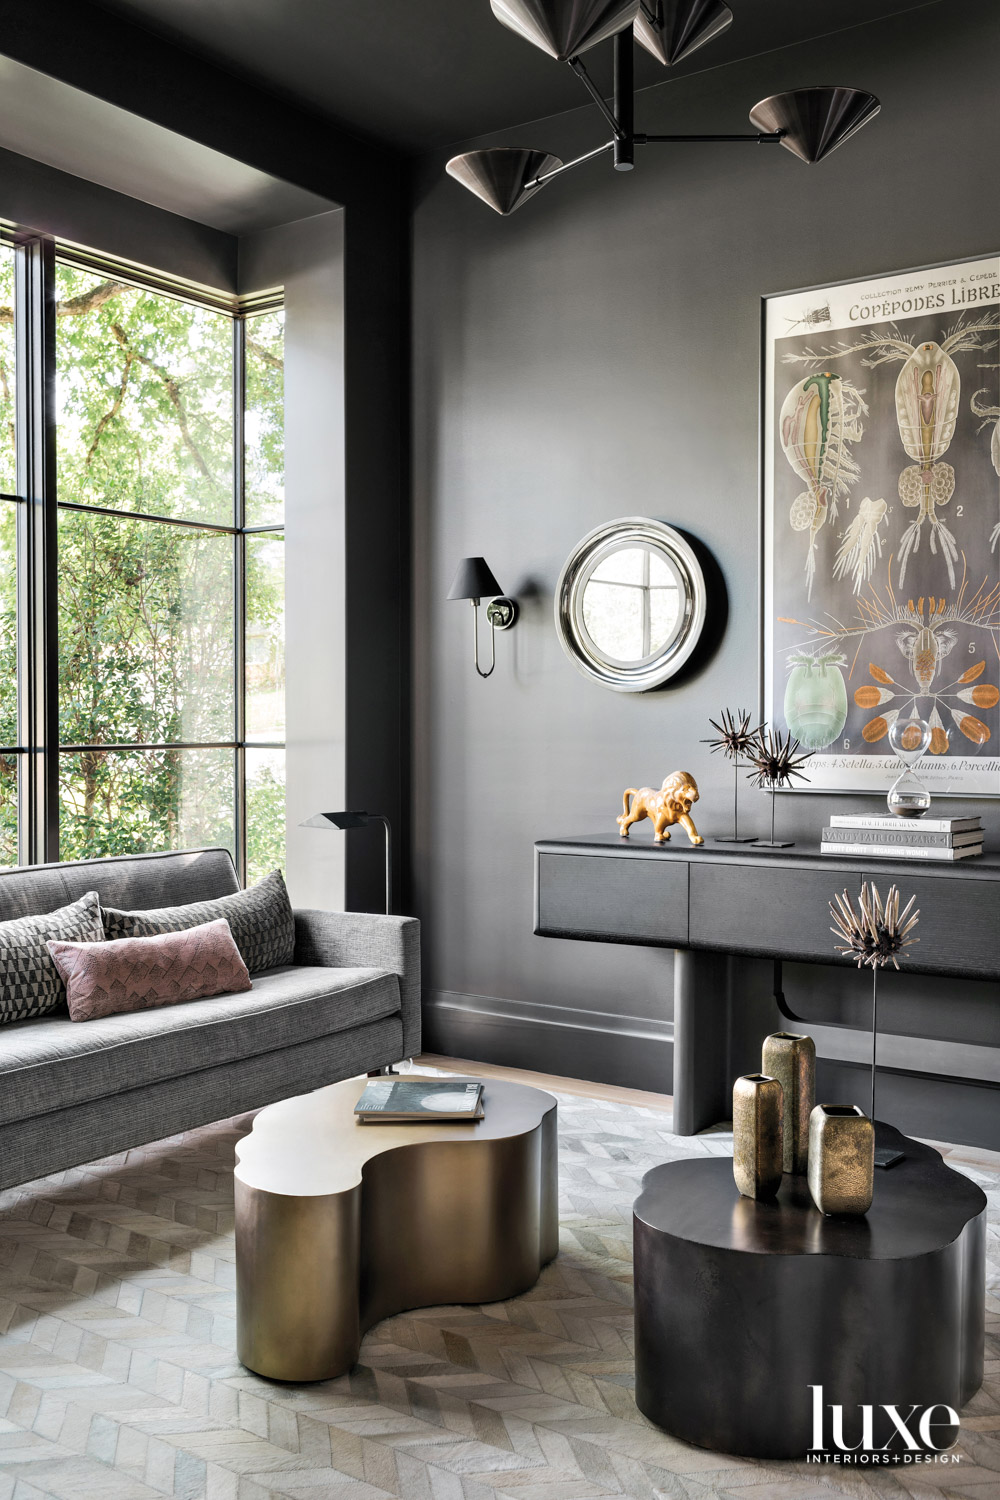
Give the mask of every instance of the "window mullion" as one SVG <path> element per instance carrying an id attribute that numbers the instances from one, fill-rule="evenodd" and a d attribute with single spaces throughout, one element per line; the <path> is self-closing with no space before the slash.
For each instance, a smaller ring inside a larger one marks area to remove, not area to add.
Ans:
<path id="1" fill-rule="evenodd" d="M 17 409 L 17 487 L 25 502 L 21 510 L 18 541 L 19 697 L 20 738 L 27 751 L 20 783 L 20 862 L 56 861 L 59 857 L 58 762 L 59 717 L 55 391 L 55 263 L 53 242 L 40 238 L 24 241 L 18 246 L 16 279 Z"/>
<path id="2" fill-rule="evenodd" d="M 234 643 L 235 690 L 234 695 L 235 725 L 235 827 L 236 865 L 241 883 L 245 885 L 247 877 L 246 738 L 245 670 L 246 620 L 246 526 L 244 450 L 245 444 L 246 363 L 245 322 L 241 316 L 233 318 L 234 507 Z"/>

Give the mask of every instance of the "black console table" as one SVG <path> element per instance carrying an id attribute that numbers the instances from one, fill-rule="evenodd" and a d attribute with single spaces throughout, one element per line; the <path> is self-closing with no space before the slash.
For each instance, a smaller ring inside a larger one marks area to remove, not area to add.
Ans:
<path id="1" fill-rule="evenodd" d="M 614 834 L 543 840 L 535 844 L 535 932 L 543 936 L 676 949 L 674 992 L 674 1129 L 688 1135 L 730 1116 L 732 1077 L 759 1066 L 759 1045 L 772 1014 L 770 993 L 757 995 L 735 983 L 725 964 L 734 956 L 830 963 L 837 961 L 828 908 L 831 897 L 844 888 L 856 893 L 864 879 L 874 880 L 883 893 L 894 882 L 921 907 L 920 943 L 907 950 L 907 970 L 935 975 L 994 980 L 1000 978 L 1000 861 L 993 853 L 954 863 L 821 856 L 804 844 L 780 851 L 755 850 L 753 846 L 689 845 L 683 832 L 675 830 L 670 843 L 657 846 L 638 832 L 627 841 Z"/>
<path id="2" fill-rule="evenodd" d="M 812 1205 L 805 1179 L 787 1175 L 775 1201 L 740 1198 L 729 1157 L 672 1162 L 650 1170 L 634 1208 L 634 1244 L 636 1405 L 644 1415 L 684 1441 L 722 1452 L 765 1458 L 804 1458 L 815 1442 L 815 1387 L 823 1387 L 822 1450 L 830 1445 L 830 1404 L 844 1407 L 843 1442 L 860 1443 L 861 1405 L 872 1405 L 874 1446 L 902 1446 L 882 1407 L 893 1402 L 904 1415 L 914 1408 L 914 1438 L 922 1409 L 944 1403 L 959 1412 L 982 1383 L 984 1351 L 984 1274 L 986 1198 L 978 1186 L 946 1166 L 937 1152 L 879 1123 L 878 1143 L 903 1150 L 904 1160 L 890 1172 L 877 1173 L 874 1202 L 864 1217 L 825 1217 Z M 933 1446 L 947 1448 L 959 1433 L 935 1429 Z"/>

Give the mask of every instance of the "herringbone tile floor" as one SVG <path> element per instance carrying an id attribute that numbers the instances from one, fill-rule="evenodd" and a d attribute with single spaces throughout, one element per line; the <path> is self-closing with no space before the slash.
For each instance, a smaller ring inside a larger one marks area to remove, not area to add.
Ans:
<path id="1" fill-rule="evenodd" d="M 562 1228 L 561 1254 L 528 1295 L 496 1306 L 434 1308 L 392 1318 L 370 1332 L 354 1373 L 316 1386 L 277 1386 L 249 1374 L 234 1359 L 233 1147 L 250 1119 L 220 1123 L 0 1195 L 0 1500 L 389 1500 L 586 1500 L 606 1496 L 810 1500 L 831 1495 L 1000 1498 L 1000 1174 L 981 1158 L 956 1151 L 955 1162 L 988 1189 L 993 1210 L 988 1381 L 964 1417 L 960 1464 L 955 1467 L 835 1471 L 726 1458 L 687 1447 L 653 1428 L 636 1412 L 632 1397 L 630 1208 L 643 1172 L 660 1160 L 732 1150 L 726 1135 L 676 1138 L 664 1111 L 597 1099 L 560 1097 Z"/>

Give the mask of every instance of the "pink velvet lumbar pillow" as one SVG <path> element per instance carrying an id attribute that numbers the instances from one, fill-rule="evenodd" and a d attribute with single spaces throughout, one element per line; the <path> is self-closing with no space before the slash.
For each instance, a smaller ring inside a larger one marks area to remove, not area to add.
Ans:
<path id="1" fill-rule="evenodd" d="M 75 1021 L 85 1021 L 120 1013 L 144 1010 L 253 988 L 249 974 L 234 941 L 227 921 L 221 918 L 186 930 L 149 936 L 99 942 L 49 941 L 47 947 L 66 987 L 70 1018 Z"/>

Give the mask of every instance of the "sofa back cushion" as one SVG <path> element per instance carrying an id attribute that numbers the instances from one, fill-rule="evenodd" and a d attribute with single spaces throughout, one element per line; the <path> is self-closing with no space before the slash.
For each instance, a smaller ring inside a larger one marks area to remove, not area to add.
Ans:
<path id="1" fill-rule="evenodd" d="M 103 906 L 119 908 L 156 908 L 214 899 L 238 891 L 239 883 L 229 851 L 215 848 L 181 852 L 126 856 L 16 868 L 0 872 L 0 921 L 54 911 L 96 890 Z"/>
<path id="2" fill-rule="evenodd" d="M 136 911 L 116 910 L 105 905 L 102 912 L 105 936 L 111 940 L 180 931 L 220 918 L 227 920 L 240 955 L 250 973 L 293 963 L 295 943 L 295 922 L 281 871 L 275 870 L 253 887 L 215 900 L 204 900 L 178 906 Z"/>
<path id="3" fill-rule="evenodd" d="M 180 931 L 111 941 L 82 942 L 50 941 L 47 947 L 65 983 L 69 1011 L 72 1021 L 86 1021 L 105 1016 L 142 1010 L 251 989 L 251 980 L 224 918 Z"/>
<path id="4" fill-rule="evenodd" d="M 49 939 L 103 943 L 104 934 L 98 895 L 92 890 L 74 903 L 55 911 L 0 922 L 0 1025 L 52 1012 L 65 1003 L 66 995 L 63 980 L 47 946 Z"/>

